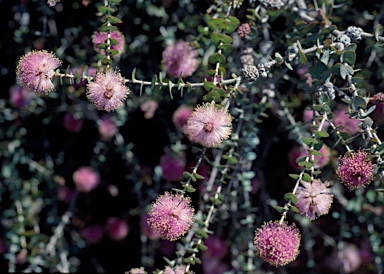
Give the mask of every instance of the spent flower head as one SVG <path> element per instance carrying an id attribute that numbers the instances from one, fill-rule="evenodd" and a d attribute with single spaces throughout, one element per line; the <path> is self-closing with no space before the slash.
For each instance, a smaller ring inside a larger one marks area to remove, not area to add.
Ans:
<path id="1" fill-rule="evenodd" d="M 163 195 L 159 196 L 155 203 L 153 204 L 151 209 L 148 215 L 148 223 L 151 228 L 156 232 L 160 234 L 160 237 L 167 240 L 174 241 L 178 239 L 185 234 L 193 223 L 193 219 L 194 209 L 190 206 L 191 200 L 189 197 L 185 197 L 179 194 L 172 194 L 167 192 Z"/>
<path id="2" fill-rule="evenodd" d="M 124 52 L 125 48 L 125 38 L 123 34 L 119 31 L 117 30 L 112 30 L 114 31 L 110 31 L 110 38 L 114 39 L 117 43 L 110 46 L 112 50 L 117 50 L 117 54 L 114 55 L 114 57 L 119 57 Z M 94 47 L 95 52 L 100 52 L 106 56 L 106 52 L 104 49 L 100 49 L 99 46 L 100 44 L 104 44 L 108 38 L 108 32 L 98 32 L 96 31 L 92 36 L 92 40 Z"/>
<path id="3" fill-rule="evenodd" d="M 232 117 L 225 108 L 217 109 L 214 102 L 206 103 L 201 106 L 198 106 L 195 110 L 190 116 L 188 120 L 186 130 L 186 134 L 191 141 L 202 145 L 206 147 L 214 147 L 219 145 L 230 136 L 232 128 Z"/>
<path id="4" fill-rule="evenodd" d="M 361 151 L 356 152 L 352 151 L 347 153 L 339 158 L 339 165 L 336 172 L 341 182 L 351 189 L 356 189 L 360 187 L 364 187 L 370 183 L 373 179 L 374 175 L 374 171 L 375 165 L 371 161 L 367 152 Z"/>
<path id="5" fill-rule="evenodd" d="M 300 233 L 293 223 L 293 225 L 289 226 L 285 223 L 279 224 L 279 221 L 264 223 L 261 228 L 257 228 L 255 236 L 254 241 L 256 248 L 257 255 L 261 257 L 265 261 L 271 265 L 276 267 L 283 266 L 290 263 L 295 260 L 299 253 L 300 239 Z"/>
<path id="6" fill-rule="evenodd" d="M 162 169 L 162 174 L 165 179 L 172 181 L 178 181 L 182 179 L 183 177 L 183 173 L 185 170 L 186 163 L 185 154 L 183 153 L 177 153 L 179 154 L 173 153 L 169 153 L 162 155 L 160 158 L 160 165 Z"/>
<path id="7" fill-rule="evenodd" d="M 108 69 L 103 73 L 96 74 L 94 81 L 87 84 L 87 98 L 94 104 L 97 109 L 102 110 L 111 111 L 116 109 L 120 107 L 130 92 L 129 88 L 125 86 L 123 78 L 120 73 L 111 69 Z"/>
<path id="8" fill-rule="evenodd" d="M 296 193 L 297 200 L 296 206 L 299 210 L 301 215 L 303 215 L 313 220 L 322 215 L 327 214 L 329 210 L 333 200 L 333 196 L 329 187 L 330 185 L 328 181 L 323 183 L 320 179 L 315 179 L 311 182 L 301 181 L 302 186 L 299 187 Z"/>
<path id="9" fill-rule="evenodd" d="M 50 53 L 44 50 L 39 51 L 33 51 L 28 53 L 21 58 L 17 66 L 16 73 L 22 87 L 32 90 L 36 93 L 40 95 L 46 94 L 54 90 L 55 88 L 51 80 L 52 80 L 55 75 L 55 69 L 61 65 L 61 61 L 52 53 Z"/>
<path id="10" fill-rule="evenodd" d="M 162 55 L 162 64 L 164 65 L 165 69 L 169 75 L 176 78 L 180 76 L 183 78 L 190 76 L 194 73 L 197 68 L 199 64 L 197 57 L 197 51 L 193 49 L 189 43 L 182 41 L 177 41 L 175 44 L 167 46 Z"/>

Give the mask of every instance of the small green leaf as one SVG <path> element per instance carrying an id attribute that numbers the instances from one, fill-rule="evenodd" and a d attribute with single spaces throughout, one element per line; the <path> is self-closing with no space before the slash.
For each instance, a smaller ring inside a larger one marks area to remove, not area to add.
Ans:
<path id="1" fill-rule="evenodd" d="M 233 45 L 231 44 L 222 44 L 218 46 L 218 48 L 223 50 L 224 53 L 230 53 L 233 49 Z"/>
<path id="2" fill-rule="evenodd" d="M 299 210 L 297 209 L 298 208 L 292 205 L 290 205 L 290 210 L 291 210 L 296 213 L 299 213 Z"/>
<path id="3" fill-rule="evenodd" d="M 299 50 L 299 62 L 303 64 L 307 63 L 308 61 L 308 60 L 303 51 Z"/>
<path id="4" fill-rule="evenodd" d="M 374 30 L 373 33 L 375 37 L 376 41 L 379 41 L 379 36 L 382 34 L 383 30 L 383 26 L 380 24 L 378 24 Z"/>
<path id="5" fill-rule="evenodd" d="M 299 178 L 299 175 L 297 174 L 289 174 L 290 177 L 296 180 L 297 179 Z"/>
<path id="6" fill-rule="evenodd" d="M 184 178 L 188 179 L 192 177 L 192 174 L 186 171 L 184 171 L 183 174 Z"/>
<path id="7" fill-rule="evenodd" d="M 214 102 L 219 102 L 220 100 L 220 94 L 216 91 L 214 90 L 212 91 L 207 94 L 203 96 L 203 100 L 207 102 L 216 101 Z"/>
<path id="8" fill-rule="evenodd" d="M 111 12 L 111 13 L 115 12 L 115 9 L 113 8 L 104 6 L 100 6 L 98 9 L 98 11 L 102 13 L 106 13 Z"/>
<path id="9" fill-rule="evenodd" d="M 309 137 L 302 137 L 301 140 L 302 142 L 308 145 L 313 144 L 311 143 L 316 144 L 319 142 L 317 140 Z"/>
<path id="10" fill-rule="evenodd" d="M 297 202 L 298 201 L 296 196 L 292 193 L 287 193 L 284 195 L 284 199 L 287 201 L 291 200 L 292 202 L 292 203 L 296 204 Z"/>
<path id="11" fill-rule="evenodd" d="M 231 44 L 232 42 L 232 38 L 229 36 L 224 34 L 218 33 L 213 33 L 211 36 L 211 40 L 214 44 L 218 45 L 221 41 L 222 42 L 225 44 Z"/>
<path id="12" fill-rule="evenodd" d="M 184 187 L 184 191 L 191 193 L 195 192 L 196 190 L 196 189 L 189 185 L 187 186 L 186 184 Z"/>
<path id="13" fill-rule="evenodd" d="M 118 50 L 108 49 L 106 50 L 109 54 L 114 55 L 118 54 Z"/>
<path id="14" fill-rule="evenodd" d="M 284 208 L 279 206 L 271 206 L 280 213 L 283 213 L 284 212 Z"/>
<path id="15" fill-rule="evenodd" d="M 306 173 L 303 173 L 302 177 L 302 181 L 303 180 L 306 182 L 311 182 L 311 176 Z"/>
<path id="16" fill-rule="evenodd" d="M 347 75 L 353 75 L 354 73 L 353 68 L 351 67 L 347 64 L 342 64 L 340 67 L 340 76 L 344 79 L 346 79 Z"/>
<path id="17" fill-rule="evenodd" d="M 329 134 L 326 132 L 315 130 L 314 132 L 318 137 L 323 138 L 329 137 Z"/>
<path id="18" fill-rule="evenodd" d="M 123 23 L 123 21 L 116 17 L 109 15 L 108 18 L 110 22 L 110 23 L 114 24 L 118 24 Z"/>
<path id="19" fill-rule="evenodd" d="M 367 105 L 366 101 L 363 97 L 357 96 L 355 96 L 352 101 L 352 106 L 354 110 L 358 110 L 359 108 L 366 109 Z"/>
<path id="20" fill-rule="evenodd" d="M 239 25 L 240 23 L 239 19 L 233 16 L 228 16 L 228 19 L 233 23 L 236 25 Z"/>
<path id="21" fill-rule="evenodd" d="M 112 64 L 112 60 L 110 59 L 105 58 L 101 60 L 102 64 L 105 65 L 111 65 Z"/>
<path id="22" fill-rule="evenodd" d="M 204 82 L 204 87 L 207 91 L 211 91 L 212 89 L 216 88 L 216 85 L 211 82 L 207 81 Z"/>
<path id="23" fill-rule="evenodd" d="M 219 53 L 215 53 L 211 55 L 208 59 L 209 63 L 214 64 L 219 63 L 224 64 L 226 59 L 225 59 L 224 55 L 223 55 Z"/>
<path id="24" fill-rule="evenodd" d="M 349 66 L 350 65 L 353 66 L 356 60 L 356 53 L 353 51 L 347 51 L 342 55 L 341 56 L 341 62 L 347 62 Z"/>
<path id="25" fill-rule="evenodd" d="M 118 43 L 118 41 L 116 39 L 112 38 L 108 38 L 110 42 L 111 45 L 117 45 Z"/>
<path id="26" fill-rule="evenodd" d="M 203 244 L 198 244 L 197 247 L 199 250 L 204 251 L 208 249 L 208 247 Z"/>
<path id="27" fill-rule="evenodd" d="M 117 30 L 117 27 L 113 26 L 103 26 L 99 28 L 99 31 L 102 32 L 114 31 Z"/>
<path id="28" fill-rule="evenodd" d="M 205 179 L 204 176 L 200 175 L 196 173 L 194 173 L 194 176 L 198 179 Z"/>
<path id="29" fill-rule="evenodd" d="M 222 30 L 226 33 L 228 33 L 228 34 L 233 32 L 237 29 L 237 25 L 231 22 L 230 22 L 227 21 L 223 23 L 218 25 L 218 28 Z"/>
<path id="30" fill-rule="evenodd" d="M 298 165 L 302 167 L 311 168 L 314 166 L 309 162 L 305 161 L 301 161 L 303 162 L 299 162 Z"/>
<path id="31" fill-rule="evenodd" d="M 315 156 L 322 157 L 323 155 L 323 154 L 316 150 L 309 150 L 310 153 Z"/>

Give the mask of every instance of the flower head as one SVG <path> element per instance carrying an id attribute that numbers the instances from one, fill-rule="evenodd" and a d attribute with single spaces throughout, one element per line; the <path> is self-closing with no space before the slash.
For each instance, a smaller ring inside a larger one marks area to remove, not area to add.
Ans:
<path id="1" fill-rule="evenodd" d="M 145 267 L 141 267 L 139 268 L 133 268 L 129 271 L 126 273 L 131 274 L 147 274 L 147 273 L 144 268 Z"/>
<path id="2" fill-rule="evenodd" d="M 63 120 L 64 128 L 72 132 L 79 132 L 81 129 L 84 123 L 84 120 L 82 119 L 78 119 L 74 114 L 69 111 L 65 113 Z"/>
<path id="3" fill-rule="evenodd" d="M 152 100 L 149 100 L 145 102 L 141 104 L 140 103 L 140 108 L 144 113 L 144 117 L 145 119 L 149 119 L 153 118 L 154 115 L 158 107 L 158 103 L 156 101 Z"/>
<path id="4" fill-rule="evenodd" d="M 35 94 L 30 92 L 26 89 L 18 85 L 14 85 L 10 87 L 10 96 L 9 101 L 10 99 L 10 104 L 14 107 L 19 109 L 27 105 L 32 101 L 33 97 L 33 96 L 37 96 Z"/>
<path id="5" fill-rule="evenodd" d="M 105 141 L 110 139 L 117 133 L 118 129 L 116 125 L 109 114 L 102 116 L 100 121 L 98 125 L 98 129 L 101 139 Z"/>
<path id="6" fill-rule="evenodd" d="M 357 152 L 349 152 L 343 156 L 339 157 L 339 165 L 336 171 L 339 178 L 345 185 L 351 189 L 355 189 L 360 187 L 364 187 L 372 181 L 374 176 L 374 170 L 375 166 L 368 157 L 367 153 L 363 151 L 359 151 Z"/>
<path id="7" fill-rule="evenodd" d="M 254 242 L 256 247 L 257 255 L 261 257 L 263 260 L 276 267 L 285 265 L 295 260 L 299 253 L 300 239 L 300 233 L 293 223 L 293 225 L 289 226 L 285 223 L 279 224 L 279 220 L 274 222 L 264 223 L 261 228 L 257 228 Z"/>
<path id="8" fill-rule="evenodd" d="M 187 122 L 189 118 L 192 113 L 192 108 L 184 105 L 180 105 L 173 114 L 172 119 L 172 120 L 176 127 L 181 128 L 179 129 L 184 129 L 187 124 Z"/>
<path id="9" fill-rule="evenodd" d="M 125 38 L 123 34 L 119 31 L 117 30 L 113 30 L 115 31 L 110 31 L 110 38 L 115 39 L 117 43 L 115 46 L 111 44 L 111 48 L 112 50 L 116 50 L 119 52 L 113 56 L 119 57 L 124 52 L 125 48 Z M 94 47 L 95 52 L 100 52 L 106 55 L 106 51 L 99 48 L 98 45 L 106 43 L 108 36 L 108 32 L 98 32 L 96 31 L 92 36 L 92 40 Z"/>
<path id="10" fill-rule="evenodd" d="M 185 158 L 185 154 L 181 153 L 179 154 L 165 154 L 161 156 L 160 161 L 160 165 L 162 169 L 162 174 L 165 179 L 172 181 L 177 181 L 182 179 L 183 177 L 183 173 L 185 169 L 186 162 Z"/>
<path id="11" fill-rule="evenodd" d="M 122 76 L 118 72 L 108 69 L 105 73 L 101 73 L 96 75 L 94 82 L 87 83 L 87 98 L 94 104 L 97 109 L 102 110 L 111 111 L 116 109 L 121 106 L 123 102 L 126 98 L 129 93 L 129 88 L 125 86 Z"/>
<path id="12" fill-rule="evenodd" d="M 55 89 L 53 84 L 51 81 L 55 74 L 54 70 L 60 66 L 61 62 L 55 55 L 44 50 L 39 51 L 33 51 L 28 53 L 21 58 L 18 64 L 16 73 L 22 87 L 32 90 L 36 93 L 40 95 L 49 93 Z"/>
<path id="13" fill-rule="evenodd" d="M 360 128 L 356 125 L 360 123 L 360 121 L 359 120 L 353 119 L 349 116 L 347 108 L 340 108 L 335 110 L 334 115 L 333 122 L 335 126 L 340 126 L 339 132 L 340 131 L 341 131 L 345 132 L 350 135 L 352 135 L 358 132 Z"/>
<path id="14" fill-rule="evenodd" d="M 76 170 L 73 174 L 73 180 L 76 186 L 77 190 L 84 192 L 89 192 L 98 186 L 100 179 L 99 173 L 97 172 L 92 168 L 87 166 L 88 167 L 81 167 Z"/>
<path id="15" fill-rule="evenodd" d="M 163 53 L 162 65 L 164 65 L 165 69 L 170 76 L 177 77 L 181 76 L 183 78 L 187 77 L 193 74 L 197 68 L 199 64 L 197 58 L 197 51 L 192 48 L 189 44 L 183 41 L 179 41 L 174 44 L 166 47 Z"/>
<path id="16" fill-rule="evenodd" d="M 109 237 L 113 240 L 115 241 L 119 241 L 123 239 L 127 236 L 129 231 L 129 227 L 127 223 L 123 220 L 120 219 L 116 217 L 110 217 L 107 221 L 105 227 L 106 232 Z"/>
<path id="17" fill-rule="evenodd" d="M 296 205 L 302 215 L 304 215 L 312 220 L 313 220 L 322 215 L 327 214 L 329 210 L 333 200 L 333 195 L 329 192 L 331 191 L 329 182 L 322 182 L 318 179 L 314 179 L 311 183 L 309 182 L 301 181 L 302 186 L 299 187 L 296 194 L 298 201 Z"/>
<path id="18" fill-rule="evenodd" d="M 225 140 L 230 136 L 232 128 L 232 117 L 226 109 L 216 109 L 214 102 L 206 103 L 201 106 L 197 107 L 188 120 L 187 125 L 186 132 L 189 139 L 193 142 L 198 143 L 206 147 L 211 147 L 218 146 L 221 142 Z"/>
<path id="19" fill-rule="evenodd" d="M 173 269 L 170 267 L 169 266 L 165 268 L 164 272 L 162 273 L 165 274 L 185 274 L 186 272 L 185 273 L 186 266 L 184 265 L 179 265 L 178 267 L 177 265 L 175 269 Z M 187 273 L 189 274 L 193 274 L 194 272 L 189 270 Z"/>
<path id="20" fill-rule="evenodd" d="M 190 205 L 191 199 L 178 194 L 172 194 L 167 192 L 163 195 L 159 196 L 155 203 L 152 206 L 152 208 L 148 215 L 148 224 L 155 232 L 159 233 L 161 238 L 172 241 L 176 240 L 185 234 L 190 227 L 193 222 L 193 218 L 194 210 Z"/>

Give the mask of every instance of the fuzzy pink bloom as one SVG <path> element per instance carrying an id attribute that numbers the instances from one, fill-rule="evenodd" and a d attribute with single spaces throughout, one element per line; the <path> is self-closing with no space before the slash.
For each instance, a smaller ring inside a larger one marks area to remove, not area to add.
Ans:
<path id="1" fill-rule="evenodd" d="M 98 129 L 101 139 L 105 141 L 110 139 L 118 132 L 118 128 L 112 119 L 111 116 L 107 115 L 103 115 L 98 125 Z"/>
<path id="2" fill-rule="evenodd" d="M 145 102 L 141 104 L 140 103 L 140 108 L 144 113 L 144 117 L 147 119 L 149 119 L 153 118 L 154 115 L 156 110 L 157 110 L 158 106 L 157 102 L 153 100 L 150 100 Z"/>
<path id="3" fill-rule="evenodd" d="M 57 194 L 58 198 L 60 201 L 69 202 L 74 198 L 75 194 L 75 190 L 73 189 L 71 189 L 66 186 L 60 186 L 58 189 Z"/>
<path id="4" fill-rule="evenodd" d="M 160 235 L 152 229 L 151 228 L 148 224 L 147 220 L 148 218 L 148 214 L 143 214 L 141 217 L 141 223 L 140 221 L 142 231 L 149 239 L 154 240 L 159 239 L 160 237 Z"/>
<path id="5" fill-rule="evenodd" d="M 160 157 L 160 165 L 162 169 L 162 176 L 167 180 L 174 181 L 178 181 L 182 179 L 183 177 L 183 173 L 185 170 L 186 163 L 185 154 L 181 153 L 179 154 L 173 153 L 175 154 L 165 154 Z"/>
<path id="6" fill-rule="evenodd" d="M 22 87 L 32 90 L 36 93 L 40 95 L 46 94 L 56 89 L 51 81 L 55 74 L 55 69 L 61 65 L 61 61 L 52 53 L 43 50 L 41 51 L 33 51 L 28 53 L 21 58 L 18 64 L 16 73 Z"/>
<path id="7" fill-rule="evenodd" d="M 170 267 L 166 267 L 163 273 L 164 274 L 185 274 L 186 272 L 185 273 L 186 266 L 182 265 L 179 265 L 178 267 L 177 265 L 175 269 L 173 269 Z M 186 273 L 190 274 L 194 274 L 194 272 L 190 270 Z"/>
<path id="8" fill-rule="evenodd" d="M 302 168 L 297 164 L 296 159 L 302 156 L 306 156 L 308 155 L 308 151 L 301 146 L 294 146 L 288 153 L 288 161 L 291 167 L 297 170 L 301 170 Z M 322 148 L 318 151 L 323 154 L 321 155 L 323 156 L 314 156 L 315 166 L 319 167 L 323 167 L 329 163 L 330 161 L 331 155 L 331 151 L 329 147 L 324 144 L 323 144 Z"/>
<path id="9" fill-rule="evenodd" d="M 360 187 L 364 187 L 370 183 L 373 179 L 374 175 L 374 170 L 375 166 L 368 157 L 369 156 L 366 152 L 362 151 L 356 152 L 349 152 L 339 158 L 339 165 L 336 171 L 337 174 L 342 183 L 344 183 L 348 188 L 352 189 L 356 189 Z"/>
<path id="10" fill-rule="evenodd" d="M 119 31 L 115 30 L 110 32 L 110 38 L 115 39 L 117 42 L 116 46 L 111 44 L 111 48 L 112 50 L 116 50 L 119 52 L 113 56 L 119 57 L 125 50 L 125 38 L 123 34 Z M 94 45 L 94 49 L 96 52 L 100 52 L 106 56 L 106 51 L 103 49 L 101 49 L 97 46 L 101 44 L 107 43 L 106 41 L 108 37 L 108 32 L 98 32 L 96 31 L 92 36 L 92 41 Z"/>
<path id="11" fill-rule="evenodd" d="M 338 257 L 342 265 L 343 269 L 346 273 L 351 273 L 358 269 L 362 262 L 359 250 L 354 244 L 346 244 L 342 250 L 338 252 Z"/>
<path id="12" fill-rule="evenodd" d="M 89 167 L 80 167 L 74 172 L 72 177 L 77 189 L 78 190 L 82 192 L 89 192 L 96 188 L 98 185 L 100 181 L 100 177 L 98 172 L 96 172 L 93 168 Z"/>
<path id="13" fill-rule="evenodd" d="M 171 241 L 175 241 L 185 234 L 189 229 L 193 222 L 194 208 L 190 207 L 191 199 L 188 197 L 181 196 L 180 194 L 172 194 L 167 192 L 163 195 L 159 196 L 155 203 L 153 204 L 151 209 L 148 215 L 148 224 L 155 232 L 159 233 L 161 238 Z"/>
<path id="14" fill-rule="evenodd" d="M 65 113 L 63 121 L 64 128 L 72 132 L 79 132 L 81 129 L 84 123 L 83 119 L 78 119 L 69 111 Z"/>
<path id="15" fill-rule="evenodd" d="M 184 105 L 180 105 L 177 110 L 173 113 L 172 120 L 176 127 L 181 128 L 179 129 L 184 129 L 190 116 L 191 115 L 193 110 L 189 107 Z"/>
<path id="16" fill-rule="evenodd" d="M 98 225 L 92 225 L 83 229 L 82 234 L 85 240 L 88 244 L 95 244 L 101 241 L 103 237 L 104 232 L 102 227 Z"/>
<path id="17" fill-rule="evenodd" d="M 322 215 L 327 214 L 329 210 L 333 200 L 333 196 L 329 187 L 330 186 L 329 182 L 322 182 L 318 179 L 314 179 L 311 183 L 303 181 L 301 181 L 302 186 L 299 187 L 296 194 L 298 201 L 295 206 L 299 209 L 301 215 L 303 215 L 313 220 Z"/>
<path id="18" fill-rule="evenodd" d="M 312 124 L 313 114 L 313 110 L 309 109 L 305 109 L 303 113 L 303 122 L 310 124 Z M 329 123 L 326 121 L 325 121 L 322 128 L 324 129 L 322 130 L 327 130 L 328 126 L 329 128 Z M 315 120 L 316 125 L 320 125 L 320 121 L 319 117 L 316 117 Z M 316 116 L 318 116 L 320 115 L 316 112 L 315 111 Z M 321 116 L 320 117 L 321 119 Z"/>
<path id="19" fill-rule="evenodd" d="M 197 107 L 188 120 L 186 130 L 187 135 L 189 139 L 193 142 L 198 143 L 206 147 L 214 147 L 220 145 L 222 141 L 226 140 L 230 136 L 232 128 L 232 117 L 225 108 L 216 109 L 214 102 L 206 103 L 201 106 Z"/>
<path id="20" fill-rule="evenodd" d="M 197 51 L 192 48 L 189 44 L 183 41 L 179 41 L 174 44 L 166 47 L 163 53 L 163 57 L 162 62 L 168 74 L 176 78 L 180 76 L 183 78 L 187 77 L 193 74 L 197 68 L 199 64 L 197 58 Z"/>
<path id="21" fill-rule="evenodd" d="M 129 93 L 129 88 L 125 86 L 124 81 L 122 77 L 119 72 L 116 72 L 110 69 L 109 69 L 104 73 L 97 74 L 93 82 L 88 83 L 87 88 L 87 98 L 94 104 L 97 109 L 102 110 L 111 111 L 116 109 L 122 105 Z"/>
<path id="22" fill-rule="evenodd" d="M 283 266 L 290 263 L 295 260 L 299 253 L 300 239 L 301 237 L 298 229 L 293 225 L 289 226 L 285 223 L 279 225 L 279 220 L 274 222 L 264 223 L 261 228 L 257 228 L 255 236 L 254 241 L 256 248 L 257 255 L 261 257 L 265 261 L 271 265 L 276 267 Z"/>
<path id="23" fill-rule="evenodd" d="M 27 105 L 32 101 L 34 93 L 29 92 L 28 90 L 18 85 L 14 85 L 10 87 L 10 96 L 9 100 L 11 105 L 16 108 L 20 108 L 19 109 L 26 105 Z"/>
<path id="24" fill-rule="evenodd" d="M 147 274 L 147 273 L 144 268 L 145 267 L 142 267 L 138 268 L 133 268 L 126 273 L 130 274 Z"/>
<path id="25" fill-rule="evenodd" d="M 361 122 L 360 121 L 349 117 L 348 110 L 348 109 L 344 107 L 335 110 L 334 115 L 333 122 L 336 127 L 340 127 L 338 130 L 341 132 L 345 132 L 350 135 L 352 135 L 358 132 L 359 132 L 360 128 L 356 125 Z"/>
<path id="26" fill-rule="evenodd" d="M 120 219 L 116 217 L 110 217 L 107 221 L 105 228 L 107 234 L 111 239 L 115 241 L 119 241 L 123 239 L 128 235 L 129 231 L 129 226 L 125 221 Z"/>

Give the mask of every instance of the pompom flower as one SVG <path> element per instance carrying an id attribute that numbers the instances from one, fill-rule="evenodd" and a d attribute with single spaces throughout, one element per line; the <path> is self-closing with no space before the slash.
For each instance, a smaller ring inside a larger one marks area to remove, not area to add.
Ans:
<path id="1" fill-rule="evenodd" d="M 26 89 L 18 85 L 14 85 L 10 87 L 10 96 L 9 100 L 11 105 L 14 107 L 19 109 L 27 105 L 32 101 L 34 96 L 36 96 L 35 94 L 30 92 Z"/>
<path id="2" fill-rule="evenodd" d="M 363 151 L 356 152 L 349 152 L 339 158 L 339 165 L 336 172 L 341 182 L 351 189 L 356 189 L 360 187 L 364 187 L 370 183 L 373 179 L 374 175 L 374 170 L 375 166 L 368 157 L 367 153 Z"/>
<path id="3" fill-rule="evenodd" d="M 81 167 L 79 168 L 74 172 L 72 177 L 77 189 L 78 190 L 82 192 L 89 192 L 98 186 L 100 179 L 99 173 L 97 172 L 92 168 L 87 166 L 88 167 Z"/>
<path id="4" fill-rule="evenodd" d="M 124 52 L 125 48 L 125 38 L 123 34 L 119 31 L 115 30 L 110 32 L 110 38 L 115 39 L 117 43 L 115 46 L 111 44 L 111 48 L 112 50 L 116 50 L 119 52 L 113 56 L 115 57 L 119 57 Z M 92 36 L 92 41 L 94 46 L 94 50 L 97 52 L 101 52 L 102 53 L 106 56 L 106 52 L 104 49 L 100 49 L 98 46 L 105 43 L 108 37 L 108 32 L 98 32 L 96 31 Z"/>
<path id="5" fill-rule="evenodd" d="M 188 120 L 186 130 L 186 134 L 191 141 L 202 145 L 206 147 L 214 147 L 220 145 L 222 141 L 226 140 L 230 136 L 232 128 L 232 117 L 225 108 L 216 109 L 214 102 L 206 103 L 201 106 L 197 107 Z"/>
<path id="6" fill-rule="evenodd" d="M 105 225 L 105 229 L 107 234 L 111 239 L 115 241 L 119 241 L 123 239 L 128 235 L 129 231 L 129 226 L 125 221 L 120 219 L 116 217 L 110 217 L 107 221 Z"/>
<path id="7" fill-rule="evenodd" d="M 192 48 L 189 44 L 183 41 L 177 41 L 174 45 L 167 46 L 162 55 L 162 63 L 164 66 L 167 73 L 171 76 L 176 78 L 180 76 L 183 78 L 187 77 L 193 74 L 197 68 L 199 64 L 197 58 L 197 51 Z"/>
<path id="8" fill-rule="evenodd" d="M 318 179 L 314 179 L 311 183 L 309 182 L 301 181 L 302 186 L 299 187 L 296 194 L 298 201 L 295 206 L 299 209 L 301 215 L 304 215 L 312 220 L 313 220 L 322 215 L 327 214 L 329 210 L 333 200 L 333 196 L 329 187 L 330 186 L 329 182 L 323 182 Z"/>
<path id="9" fill-rule="evenodd" d="M 183 178 L 183 174 L 186 165 L 185 154 L 179 153 L 181 154 L 165 154 L 160 157 L 160 165 L 162 169 L 162 173 L 163 177 L 167 180 L 174 181 L 178 181 L 182 179 Z"/>
<path id="10" fill-rule="evenodd" d="M 279 221 L 264 223 L 262 227 L 257 229 L 254 241 L 256 248 L 257 255 L 261 257 L 265 261 L 271 265 L 276 267 L 283 266 L 290 263 L 295 260 L 299 253 L 300 239 L 300 233 L 293 223 L 293 225 L 289 226 L 285 223 L 279 225 Z"/>
<path id="11" fill-rule="evenodd" d="M 84 120 L 82 119 L 77 118 L 74 114 L 69 111 L 65 113 L 63 120 L 63 124 L 65 129 L 72 132 L 79 132 L 81 129 L 84 123 Z"/>
<path id="12" fill-rule="evenodd" d="M 133 268 L 126 273 L 130 274 L 145 274 L 149 273 L 145 271 L 144 267 L 139 267 L 141 268 Z"/>
<path id="13" fill-rule="evenodd" d="M 21 58 L 17 66 L 16 73 L 22 87 L 32 90 L 36 93 L 40 95 L 46 94 L 56 89 L 51 81 L 55 74 L 54 70 L 60 66 L 61 62 L 55 55 L 44 50 L 39 51 L 33 51 L 28 53 Z"/>
<path id="14" fill-rule="evenodd" d="M 118 128 L 113 120 L 109 114 L 108 114 L 101 116 L 101 119 L 98 124 L 98 131 L 100 136 L 102 140 L 106 141 L 112 138 L 118 132 Z"/>
<path id="15" fill-rule="evenodd" d="M 175 269 L 173 269 L 170 267 L 169 266 L 165 268 L 164 272 L 162 273 L 165 274 L 183 274 L 187 273 L 190 274 L 194 274 L 194 272 L 190 270 L 187 272 L 185 272 L 186 266 L 182 265 L 179 265 L 178 267 L 177 265 Z"/>
<path id="16" fill-rule="evenodd" d="M 122 105 L 129 93 L 129 88 L 125 86 L 124 81 L 120 73 L 109 69 L 104 73 L 96 74 L 94 81 L 87 84 L 87 98 L 94 104 L 97 109 L 102 110 L 111 111 L 116 109 Z"/>
<path id="17" fill-rule="evenodd" d="M 85 240 L 88 244 L 95 244 L 101 241 L 103 237 L 104 232 L 102 227 L 98 225 L 92 225 L 83 229 L 82 234 Z"/>
<path id="18" fill-rule="evenodd" d="M 333 122 L 336 127 L 340 126 L 339 132 L 345 132 L 350 135 L 352 135 L 358 132 L 360 128 L 356 125 L 361 122 L 360 121 L 355 119 L 350 118 L 349 114 L 348 113 L 348 109 L 343 107 L 335 110 L 334 115 Z"/>
<path id="19" fill-rule="evenodd" d="M 192 113 L 192 108 L 184 105 L 180 105 L 173 114 L 172 119 L 172 120 L 176 127 L 177 127 L 183 130 L 185 127 L 189 118 Z"/>
<path id="20" fill-rule="evenodd" d="M 148 223 L 151 228 L 156 232 L 160 234 L 160 237 L 167 240 L 174 241 L 178 239 L 185 234 L 193 223 L 193 219 L 194 209 L 190 206 L 191 200 L 189 197 L 185 197 L 178 194 L 172 194 L 167 192 L 163 195 L 159 196 L 155 203 L 153 204 L 151 209 L 148 215 Z"/>

